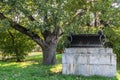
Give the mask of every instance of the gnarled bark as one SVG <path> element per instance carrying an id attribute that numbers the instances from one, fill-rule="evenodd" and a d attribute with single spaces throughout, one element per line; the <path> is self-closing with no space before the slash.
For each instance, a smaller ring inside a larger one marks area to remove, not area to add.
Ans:
<path id="1" fill-rule="evenodd" d="M 41 63 L 45 64 L 50 65 L 48 64 L 54 65 L 56 62 L 56 51 L 57 45 L 59 34 L 58 35 L 59 31 L 59 27 L 56 27 L 54 31 L 53 32 L 53 33 L 49 31 L 45 31 L 43 34 L 45 40 L 44 41 L 44 47 L 42 47 L 43 53 L 43 62 Z"/>
<path id="2" fill-rule="evenodd" d="M 49 65 L 54 65 L 56 62 L 56 45 L 52 45 L 47 48 L 43 48 L 42 51 L 43 49 L 43 59 L 42 64 Z"/>

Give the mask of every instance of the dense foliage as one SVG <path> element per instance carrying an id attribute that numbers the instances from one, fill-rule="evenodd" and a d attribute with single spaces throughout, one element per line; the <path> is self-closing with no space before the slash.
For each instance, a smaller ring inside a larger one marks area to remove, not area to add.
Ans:
<path id="1" fill-rule="evenodd" d="M 117 60 L 120 61 L 120 28 L 118 27 L 111 28 L 107 27 L 104 29 L 104 32 L 106 36 L 107 40 L 106 38 L 106 42 L 109 42 L 110 43 L 110 47 L 113 48 L 114 53 L 117 55 Z"/>
<path id="2" fill-rule="evenodd" d="M 3 60 L 5 60 L 9 58 L 13 58 L 17 60 L 15 61 L 23 61 L 23 60 L 27 54 L 27 53 L 32 51 L 34 49 L 35 45 L 36 44 L 32 41 L 26 36 L 22 34 L 15 30 L 11 29 L 6 29 L 8 30 L 3 30 L 5 31 L 1 30 L 0 33 L 0 51 L 1 51 L 3 56 Z"/>

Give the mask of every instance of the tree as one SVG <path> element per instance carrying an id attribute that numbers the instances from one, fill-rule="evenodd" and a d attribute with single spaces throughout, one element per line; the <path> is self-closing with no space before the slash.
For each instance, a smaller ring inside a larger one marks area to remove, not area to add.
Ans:
<path id="1" fill-rule="evenodd" d="M 13 57 L 15 60 L 16 58 L 17 63 L 18 62 L 24 61 L 23 60 L 27 54 L 28 52 L 32 51 L 35 46 L 35 42 L 34 44 L 33 41 L 29 40 L 29 38 L 22 34 L 17 31 L 10 28 L 8 29 L 3 28 L 1 29 L 0 30 L 0 39 L 1 37 L 0 42 L 1 45 L 0 46 L 0 51 L 1 51 L 3 56 L 3 60 L 6 60 L 5 56 L 6 57 L 10 56 Z M 6 25 L 5 23 L 4 25 Z"/>
<path id="2" fill-rule="evenodd" d="M 21 0 L 1 0 L 0 3 L 1 6 L 0 7 L 1 8 L 0 13 L 0 19 L 5 22 L 9 22 L 9 26 L 28 36 L 33 40 L 39 45 L 41 46 L 43 53 L 43 64 L 55 64 L 56 60 L 55 56 L 56 54 L 56 48 L 58 41 L 58 36 L 59 38 L 62 34 L 60 28 L 60 20 L 62 19 L 61 15 L 62 11 L 61 11 L 64 5 L 65 4 L 61 2 L 62 0 L 28 0 L 25 1 Z"/>

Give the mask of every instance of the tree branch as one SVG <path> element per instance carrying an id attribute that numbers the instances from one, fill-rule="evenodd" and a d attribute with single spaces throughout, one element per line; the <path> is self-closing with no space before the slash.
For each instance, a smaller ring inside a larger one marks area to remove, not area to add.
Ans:
<path id="1" fill-rule="evenodd" d="M 29 20 L 34 21 L 36 21 L 31 14 L 29 17 L 28 15 Z"/>
<path id="2" fill-rule="evenodd" d="M 13 21 L 5 16 L 4 15 L 3 13 L 0 13 L 0 19 L 2 20 L 6 19 L 10 22 L 10 26 L 20 32 L 28 36 L 38 44 L 42 47 L 43 47 L 43 43 L 42 39 L 38 36 L 39 35 L 33 32 L 21 25 Z"/>

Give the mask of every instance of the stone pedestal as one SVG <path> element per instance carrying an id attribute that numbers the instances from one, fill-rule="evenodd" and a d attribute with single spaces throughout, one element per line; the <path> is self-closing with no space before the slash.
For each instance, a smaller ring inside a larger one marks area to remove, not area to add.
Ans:
<path id="1" fill-rule="evenodd" d="M 90 76 L 96 75 L 101 76 L 106 76 L 111 77 L 116 76 L 116 56 L 117 55 L 113 54 L 113 52 L 111 48 L 66 48 L 63 54 L 62 55 L 62 64 L 63 68 L 62 73 L 65 74 L 79 75 Z"/>

